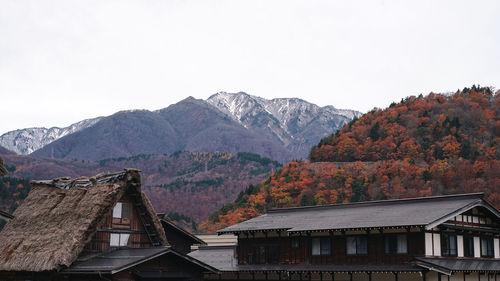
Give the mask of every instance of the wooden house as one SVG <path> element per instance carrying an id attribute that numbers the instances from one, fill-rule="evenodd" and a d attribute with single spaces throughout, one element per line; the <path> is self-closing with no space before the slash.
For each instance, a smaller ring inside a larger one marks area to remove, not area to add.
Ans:
<path id="1" fill-rule="evenodd" d="M 199 251 L 191 252 L 191 256 L 218 269 L 221 274 L 206 274 L 205 279 L 240 280 L 367 280 L 420 280 L 424 281 L 479 280 L 500 280 L 500 218 L 500 212 L 483 199 L 483 193 L 380 201 L 271 210 L 266 214 L 220 230 L 219 234 L 232 233 L 238 236 L 237 247 L 200 247 Z"/>
<path id="2" fill-rule="evenodd" d="M 14 217 L 0 233 L 0 280 L 154 280 L 165 278 L 171 278 L 185 280 L 201 280 L 205 272 L 217 272 L 214 268 L 182 253 L 170 246 L 163 227 L 146 195 L 141 191 L 141 179 L 139 170 L 129 169 L 119 173 L 98 175 L 94 177 L 73 179 L 65 178 L 47 181 L 32 181 L 32 189 L 27 197 L 14 213 Z"/>

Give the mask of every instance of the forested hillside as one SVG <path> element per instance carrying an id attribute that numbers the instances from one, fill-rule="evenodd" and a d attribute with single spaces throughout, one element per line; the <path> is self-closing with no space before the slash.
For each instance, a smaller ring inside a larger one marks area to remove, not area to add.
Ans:
<path id="1" fill-rule="evenodd" d="M 176 212 L 197 223 L 206 219 L 210 213 L 216 210 L 226 203 L 234 200 L 240 191 L 250 184 L 255 184 L 263 180 L 274 171 L 281 167 L 279 163 L 252 153 L 239 153 L 235 155 L 221 152 L 213 153 L 179 151 L 173 154 L 163 155 L 138 155 L 130 157 L 111 158 L 98 161 L 44 159 L 12 154 L 3 155 L 7 169 L 11 178 L 3 178 L 11 183 L 0 185 L 0 208 L 12 211 L 25 196 L 29 187 L 29 180 L 20 179 L 51 179 L 61 177 L 70 177 L 91 176 L 101 173 L 119 171 L 125 168 L 136 168 L 142 171 L 143 188 L 151 200 L 157 212 Z M 16 191 L 17 181 L 12 183 L 13 179 L 23 183 L 23 189 Z"/>
<path id="2" fill-rule="evenodd" d="M 259 185 L 250 187 L 239 195 L 237 200 L 211 215 L 210 219 L 201 226 L 202 230 L 209 232 L 241 221 L 263 213 L 269 208 L 349 202 L 378 199 L 400 198 L 471 192 L 485 192 L 488 200 L 500 208 L 500 154 L 498 147 L 500 140 L 500 103 L 499 92 L 493 93 L 491 89 L 474 87 L 449 95 L 433 94 L 423 97 L 410 97 L 384 110 L 375 110 L 343 127 L 339 132 L 324 139 L 312 149 L 309 157 L 311 162 L 290 162 Z"/>

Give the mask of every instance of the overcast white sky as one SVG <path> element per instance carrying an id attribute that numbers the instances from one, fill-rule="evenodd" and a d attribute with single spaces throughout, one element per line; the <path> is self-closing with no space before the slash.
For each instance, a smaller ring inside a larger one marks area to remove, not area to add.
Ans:
<path id="1" fill-rule="evenodd" d="M 205 98 L 219 91 L 235 92 L 240 91 L 267 98 L 282 97 L 299 97 L 317 104 L 367 111 L 374 107 L 384 107 L 407 96 L 421 93 L 453 91 L 474 84 L 500 87 L 500 1 L 310 1 L 255 1 L 123 1 L 48 1 L 0 0 L 0 134 L 13 129 L 37 126 L 65 126 L 83 119 L 105 115 L 127 109 L 159 109 L 188 97 Z"/>

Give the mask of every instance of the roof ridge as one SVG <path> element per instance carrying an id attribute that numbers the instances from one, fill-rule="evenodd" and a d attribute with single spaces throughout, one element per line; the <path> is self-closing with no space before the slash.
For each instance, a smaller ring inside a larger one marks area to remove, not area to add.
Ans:
<path id="1" fill-rule="evenodd" d="M 285 208 L 277 208 L 268 210 L 266 213 L 275 213 L 291 211 L 299 210 L 318 209 L 325 209 L 339 207 L 346 207 L 364 205 L 372 205 L 386 203 L 402 203 L 412 201 L 436 200 L 453 198 L 460 197 L 464 197 L 477 198 L 484 199 L 484 192 L 479 192 L 477 193 L 466 193 L 458 194 L 442 195 L 423 197 L 417 197 L 396 199 L 378 200 L 367 201 L 347 203 L 342 203 L 322 205 L 308 206 L 293 207 Z"/>
<path id="2" fill-rule="evenodd" d="M 97 183 L 101 183 L 120 179 L 129 172 L 140 172 L 140 170 L 131 168 L 127 168 L 122 171 L 111 173 L 103 173 L 90 177 L 80 177 L 76 178 L 62 177 L 51 180 L 34 180 L 30 181 L 30 184 L 35 185 L 44 185 L 64 189 L 68 189 L 74 186 L 86 187 Z"/>

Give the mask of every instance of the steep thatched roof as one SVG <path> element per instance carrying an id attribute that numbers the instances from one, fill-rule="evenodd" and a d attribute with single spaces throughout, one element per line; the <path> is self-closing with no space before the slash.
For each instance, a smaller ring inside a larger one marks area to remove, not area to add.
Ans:
<path id="1" fill-rule="evenodd" d="M 101 175 L 91 178 L 70 179 L 66 178 L 49 181 L 35 181 L 31 183 L 33 187 L 28 196 L 13 214 L 15 218 L 0 232 L 0 271 L 30 271 L 35 272 L 57 270 L 71 265 L 82 251 L 85 245 L 91 240 L 104 216 L 108 213 L 125 193 L 135 194 L 139 201 L 144 204 L 159 237 L 162 245 L 168 245 L 164 232 L 151 204 L 140 188 L 141 184 L 140 171 L 130 169 L 119 173 Z"/>
<path id="2" fill-rule="evenodd" d="M 2 176 L 7 175 L 7 171 L 5 167 L 4 168 L 4 163 L 2 158 L 0 156 L 0 176 Z"/>

